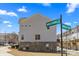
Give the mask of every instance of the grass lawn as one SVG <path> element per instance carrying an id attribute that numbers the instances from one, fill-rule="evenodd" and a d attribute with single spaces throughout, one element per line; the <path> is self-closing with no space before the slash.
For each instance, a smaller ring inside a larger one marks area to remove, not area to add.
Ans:
<path id="1" fill-rule="evenodd" d="M 24 51 L 20 51 L 16 49 L 8 48 L 12 51 L 7 52 L 14 55 L 15 56 L 61 56 L 61 54 L 59 53 L 50 53 L 38 52 L 30 52 Z"/>

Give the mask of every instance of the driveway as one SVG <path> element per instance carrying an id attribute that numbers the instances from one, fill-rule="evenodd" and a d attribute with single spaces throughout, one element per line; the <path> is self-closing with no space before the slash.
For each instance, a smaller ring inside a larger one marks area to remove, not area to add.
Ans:
<path id="1" fill-rule="evenodd" d="M 14 56 L 11 54 L 7 52 L 10 51 L 8 48 L 10 46 L 0 46 L 0 56 Z"/>

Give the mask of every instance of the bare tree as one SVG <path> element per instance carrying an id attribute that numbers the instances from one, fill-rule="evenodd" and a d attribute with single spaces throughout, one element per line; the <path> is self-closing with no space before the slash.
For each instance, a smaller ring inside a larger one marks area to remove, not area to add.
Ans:
<path id="1" fill-rule="evenodd" d="M 17 35 L 14 31 L 12 34 L 11 32 L 8 36 L 9 40 L 9 43 L 13 43 L 14 44 L 18 43 L 18 33 Z"/>

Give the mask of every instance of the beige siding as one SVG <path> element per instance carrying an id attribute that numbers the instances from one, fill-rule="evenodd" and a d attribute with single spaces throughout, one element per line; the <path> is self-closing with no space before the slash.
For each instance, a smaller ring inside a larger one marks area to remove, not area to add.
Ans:
<path id="1" fill-rule="evenodd" d="M 56 26 L 52 27 L 48 30 L 47 31 L 46 22 L 50 21 L 51 20 L 46 17 L 40 16 L 42 15 L 36 14 L 38 15 L 33 15 L 32 17 L 25 19 L 27 20 L 25 24 L 25 22 L 22 24 L 20 21 L 20 33 L 19 37 L 20 35 L 19 40 L 21 42 L 54 42 L 52 41 L 56 42 Z M 35 40 L 35 36 L 36 34 L 40 34 L 40 40 Z M 24 37 L 24 40 L 21 40 L 21 36 L 23 33 Z M 28 26 L 24 28 L 23 29 L 23 25 L 25 26 L 26 25 Z M 29 26 L 30 25 L 32 26 Z"/>

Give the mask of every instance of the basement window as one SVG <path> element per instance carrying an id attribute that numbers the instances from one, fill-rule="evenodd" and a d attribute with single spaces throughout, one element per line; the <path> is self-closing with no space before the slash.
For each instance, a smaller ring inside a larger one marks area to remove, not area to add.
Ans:
<path id="1" fill-rule="evenodd" d="M 21 38 L 21 40 L 24 40 L 24 35 L 22 35 Z"/>
<path id="2" fill-rule="evenodd" d="M 40 40 L 40 34 L 36 34 L 38 35 L 35 35 L 35 40 Z"/>

